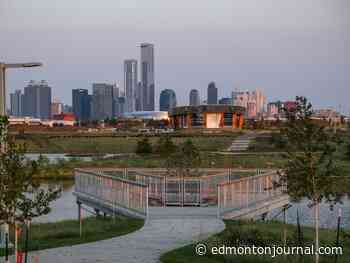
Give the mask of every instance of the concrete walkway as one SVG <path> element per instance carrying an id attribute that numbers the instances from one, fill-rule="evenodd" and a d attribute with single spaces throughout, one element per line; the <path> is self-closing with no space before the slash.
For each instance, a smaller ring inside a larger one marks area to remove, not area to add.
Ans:
<path id="1" fill-rule="evenodd" d="M 165 210 L 159 211 L 155 211 L 155 216 L 151 217 L 145 224 L 143 228 L 133 233 L 123 236 L 107 240 L 69 247 L 65 247 L 40 251 L 32 253 L 32 256 L 39 255 L 40 259 L 40 263 L 112 263 L 120 262 L 125 263 L 159 263 L 160 256 L 165 252 L 206 238 L 211 235 L 220 232 L 224 229 L 224 225 L 223 221 L 216 218 L 213 214 L 215 210 L 209 209 L 203 209 L 194 216 L 188 215 L 181 219 L 181 212 L 189 213 L 189 209 L 185 208 L 183 211 L 175 209 L 175 214 L 165 214 L 173 208 L 164 208 Z M 31 259 L 31 263 L 37 263 L 37 262 Z"/>

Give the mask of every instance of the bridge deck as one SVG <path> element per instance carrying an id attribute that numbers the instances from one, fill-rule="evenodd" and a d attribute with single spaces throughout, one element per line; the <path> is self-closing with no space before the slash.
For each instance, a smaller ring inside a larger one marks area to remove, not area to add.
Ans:
<path id="1" fill-rule="evenodd" d="M 234 209 L 223 212 L 221 217 L 224 219 L 247 219 L 254 218 L 258 216 L 269 212 L 274 209 L 280 208 L 288 204 L 289 202 L 289 196 L 287 195 L 281 195 L 283 196 L 278 196 L 266 201 L 258 202 L 246 208 Z"/>

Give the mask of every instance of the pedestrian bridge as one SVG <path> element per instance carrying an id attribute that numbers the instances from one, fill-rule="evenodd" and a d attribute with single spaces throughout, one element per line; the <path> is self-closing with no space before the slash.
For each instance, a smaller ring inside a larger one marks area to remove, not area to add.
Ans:
<path id="1" fill-rule="evenodd" d="M 128 216 L 146 219 L 181 218 L 200 218 L 217 217 L 227 219 L 252 218 L 267 213 L 273 209 L 287 205 L 289 200 L 284 187 L 278 187 L 279 176 L 276 171 L 270 170 L 261 171 L 230 169 L 197 169 L 195 175 L 178 176 L 165 169 L 151 169 L 131 168 L 125 169 L 106 168 L 102 169 L 75 169 L 75 189 L 74 193 L 77 199 L 79 210 L 82 205 L 93 208 L 96 212 L 112 215 L 122 214 Z"/>

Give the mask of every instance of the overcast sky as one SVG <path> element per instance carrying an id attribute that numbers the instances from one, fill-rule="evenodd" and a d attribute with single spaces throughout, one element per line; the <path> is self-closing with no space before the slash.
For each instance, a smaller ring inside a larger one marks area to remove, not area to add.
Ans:
<path id="1" fill-rule="evenodd" d="M 187 104 L 190 89 L 195 88 L 200 90 L 201 98 L 205 100 L 207 84 L 211 81 L 215 81 L 219 90 L 219 96 L 230 96 L 232 89 L 251 90 L 259 88 L 265 92 L 269 101 L 280 99 L 290 99 L 298 95 L 308 96 L 316 107 L 332 106 L 338 109 L 340 104 L 343 112 L 350 113 L 350 0 L 149 0 L 0 0 L 0 61 L 10 62 L 39 61 L 44 63 L 44 67 L 40 69 L 8 71 L 7 80 L 9 90 L 22 89 L 29 80 L 47 80 L 53 89 L 53 96 L 71 105 L 71 89 L 76 88 L 91 88 L 93 82 L 116 82 L 123 86 L 123 59 L 140 58 L 139 43 L 144 42 L 155 43 L 155 58 L 156 100 L 158 108 L 158 93 L 165 88 L 175 89 L 178 99 L 178 104 Z"/>

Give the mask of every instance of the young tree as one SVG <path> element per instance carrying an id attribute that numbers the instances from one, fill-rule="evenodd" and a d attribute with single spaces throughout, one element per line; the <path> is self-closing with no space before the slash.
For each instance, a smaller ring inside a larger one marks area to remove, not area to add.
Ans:
<path id="1" fill-rule="evenodd" d="M 32 220 L 33 218 L 50 213 L 50 203 L 58 197 L 60 193 L 60 189 L 44 189 L 38 181 L 34 180 L 35 175 L 41 170 L 40 165 L 34 161 L 31 162 L 25 159 L 25 146 L 18 144 L 8 138 L 6 131 L 7 129 L 7 122 L 5 121 L 0 126 L 0 134 L 3 135 L 1 143 L 4 150 L 0 156 L 0 225 L 10 225 L 12 226 L 17 223 L 25 223 Z"/>
<path id="2" fill-rule="evenodd" d="M 147 137 L 143 138 L 143 139 L 138 141 L 137 144 L 136 153 L 141 154 L 148 154 L 152 153 L 152 146 Z"/>
<path id="3" fill-rule="evenodd" d="M 345 156 L 347 160 L 350 160 L 350 141 L 346 143 L 345 148 Z"/>
<path id="4" fill-rule="evenodd" d="M 157 143 L 157 151 L 161 156 L 162 158 L 167 159 L 176 151 L 177 147 L 173 142 L 170 136 L 166 135 L 167 136 L 160 136 Z"/>
<path id="5" fill-rule="evenodd" d="M 336 165 L 334 161 L 334 154 L 337 147 L 337 143 L 332 133 L 327 132 L 323 127 L 311 121 L 312 110 L 312 106 L 305 97 L 296 97 L 296 107 L 292 109 L 286 110 L 287 123 L 286 127 L 281 130 L 281 133 L 286 136 L 287 140 L 286 154 L 287 162 L 281 174 L 281 183 L 287 183 L 287 194 L 295 201 L 299 201 L 303 198 L 307 198 L 314 209 L 315 213 L 314 219 L 315 233 L 315 247 L 317 251 L 319 247 L 319 206 L 321 201 L 325 200 L 335 204 L 339 200 L 340 196 L 334 191 L 335 177 L 338 174 Z M 319 257 L 316 253 L 314 261 L 319 262 Z"/>
<path id="6" fill-rule="evenodd" d="M 198 168 L 201 162 L 200 153 L 199 149 L 194 145 L 191 139 L 187 139 L 185 142 L 180 145 L 175 153 L 170 156 L 170 157 L 172 161 L 172 167 L 176 169 L 175 170 L 177 175 L 185 176 L 189 176 L 193 173 L 192 170 Z"/>

